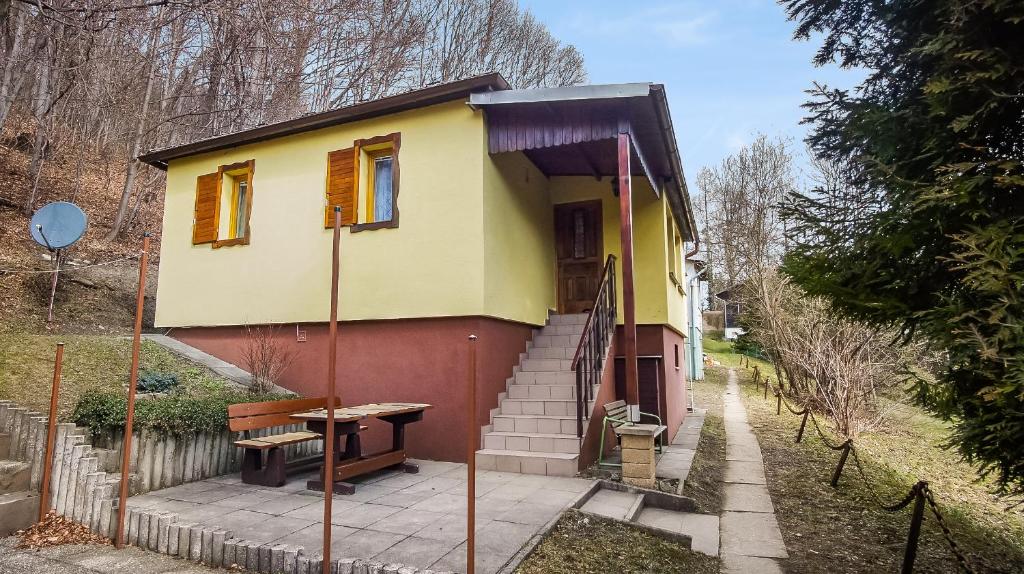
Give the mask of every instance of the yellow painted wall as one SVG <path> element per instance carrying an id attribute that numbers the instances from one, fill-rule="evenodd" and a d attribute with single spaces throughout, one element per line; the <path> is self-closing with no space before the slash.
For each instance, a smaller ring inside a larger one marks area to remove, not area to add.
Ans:
<path id="1" fill-rule="evenodd" d="M 655 196 L 645 178 L 633 177 L 634 282 L 636 298 L 636 321 L 640 324 L 669 324 L 682 331 L 686 322 L 677 308 L 680 304 L 678 292 L 669 289 L 666 217 L 667 200 Z M 610 181 L 607 177 L 598 182 L 592 177 L 580 176 L 576 177 L 552 177 L 549 181 L 549 190 L 554 204 L 598 199 L 602 201 L 604 255 L 613 254 L 618 258 L 617 281 L 618 306 L 622 309 L 621 262 L 621 248 L 619 218 L 619 198 L 612 194 Z M 618 323 L 622 324 L 622 314 L 620 310 Z"/>
<path id="2" fill-rule="evenodd" d="M 675 235 L 679 237 L 679 231 L 671 214 L 670 208 L 667 201 L 663 201 L 665 228 L 663 232 L 663 238 L 665 246 L 666 260 L 666 270 L 679 269 L 675 279 L 680 282 L 684 281 L 685 269 L 683 258 L 685 253 L 685 243 L 677 244 L 674 249 L 672 245 L 673 230 Z M 665 274 L 665 285 L 667 296 L 667 320 L 663 322 L 675 328 L 681 334 L 686 335 L 686 299 L 685 288 L 681 291 L 677 284 L 673 282 L 668 273 Z M 673 268 L 673 258 L 678 262 Z"/>
<path id="3" fill-rule="evenodd" d="M 327 152 L 351 146 L 354 140 L 401 131 L 399 228 L 342 233 L 340 317 L 346 320 L 475 315 L 484 311 L 483 193 L 484 127 L 482 113 L 470 110 L 462 100 L 173 161 L 168 170 L 156 315 L 157 327 L 322 321 L 328 319 L 332 231 L 323 228 L 324 196 Z M 191 245 L 196 177 L 225 164 L 255 159 L 250 244 L 213 249 L 210 245 Z"/>
<path id="4" fill-rule="evenodd" d="M 521 153 L 509 153 L 484 157 L 484 231 L 485 289 L 484 296 L 485 314 L 537 325 L 545 323 L 548 310 L 557 306 L 553 210 L 546 177 Z"/>

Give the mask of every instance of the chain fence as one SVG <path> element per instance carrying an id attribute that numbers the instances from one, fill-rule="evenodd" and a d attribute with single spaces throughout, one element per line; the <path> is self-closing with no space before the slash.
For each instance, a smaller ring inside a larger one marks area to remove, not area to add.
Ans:
<path id="1" fill-rule="evenodd" d="M 858 473 L 873 501 L 881 510 L 891 513 L 899 512 L 914 503 L 905 553 L 901 569 L 902 574 L 912 574 L 925 508 L 929 509 L 934 517 L 945 540 L 957 562 L 958 570 L 970 574 L 978 572 L 974 565 L 980 562 L 977 558 L 969 559 L 961 547 L 956 541 L 936 501 L 927 481 L 920 480 L 912 486 L 904 497 L 896 503 L 887 504 L 878 493 L 878 488 L 866 473 L 852 437 L 840 443 L 829 437 L 821 427 L 810 406 L 804 405 L 798 409 L 793 407 L 787 399 L 781 384 L 777 386 L 771 385 L 769 376 L 764 376 L 765 399 L 770 385 L 777 400 L 777 415 L 781 415 L 781 407 L 785 406 L 791 414 L 803 417 L 795 442 L 800 443 L 809 418 L 820 441 L 828 448 L 834 451 L 842 451 L 831 481 L 832 487 L 838 487 L 838 481 L 848 457 L 851 453 Z M 754 387 L 759 389 L 762 381 L 759 367 L 755 364 L 752 368 Z M 745 368 L 751 368 L 748 361 Z"/>

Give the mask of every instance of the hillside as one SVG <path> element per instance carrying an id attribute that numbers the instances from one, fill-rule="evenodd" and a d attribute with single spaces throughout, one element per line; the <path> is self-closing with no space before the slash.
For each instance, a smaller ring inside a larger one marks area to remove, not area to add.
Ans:
<path id="1" fill-rule="evenodd" d="M 155 295 L 163 198 L 163 181 L 155 181 L 148 187 L 152 190 L 138 208 L 135 218 L 118 241 L 105 241 L 123 184 L 123 167 L 117 159 L 78 149 L 74 155 L 57 151 L 48 156 L 40 180 L 37 208 L 52 201 L 72 201 L 81 206 L 88 216 L 89 226 L 84 238 L 65 252 L 69 262 L 59 282 L 53 324 L 46 323 L 51 274 L 38 272 L 53 269 L 49 253 L 29 237 L 29 217 L 23 214 L 21 204 L 32 184 L 29 174 L 30 156 L 19 143 L 25 140 L 16 129 L 6 129 L 0 141 L 0 332 L 103 333 L 124 333 L 130 331 L 133 321 L 138 270 L 135 255 L 140 252 L 142 231 L 153 233 L 149 272 L 147 276 L 147 324 L 152 324 L 152 302 Z M 116 263 L 86 268 L 85 266 L 119 259 Z M 133 197 L 133 210 L 138 199 Z"/>

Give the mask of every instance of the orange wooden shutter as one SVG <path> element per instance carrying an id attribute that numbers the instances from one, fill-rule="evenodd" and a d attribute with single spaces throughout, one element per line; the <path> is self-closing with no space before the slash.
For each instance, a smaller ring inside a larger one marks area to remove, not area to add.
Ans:
<path id="1" fill-rule="evenodd" d="M 325 210 L 325 227 L 329 228 L 333 227 L 333 212 L 335 206 L 340 206 L 342 210 L 342 225 L 351 225 L 357 223 L 357 218 L 358 160 L 359 147 L 351 147 L 345 149 L 329 152 L 328 157 L 328 167 L 326 191 L 327 203 Z"/>
<path id="2" fill-rule="evenodd" d="M 193 244 L 201 244 L 215 242 L 218 238 L 220 197 L 220 184 L 221 180 L 220 172 L 197 176 L 193 237 Z"/>

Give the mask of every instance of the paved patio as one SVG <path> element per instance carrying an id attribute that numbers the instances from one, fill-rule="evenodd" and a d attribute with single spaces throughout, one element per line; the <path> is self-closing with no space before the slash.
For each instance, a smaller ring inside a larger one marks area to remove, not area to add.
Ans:
<path id="1" fill-rule="evenodd" d="M 364 558 L 387 563 L 398 562 L 425 570 L 465 572 L 466 467 L 462 464 L 415 460 L 421 466 L 418 475 L 384 470 L 353 482 L 358 486 L 354 495 L 334 497 L 332 516 L 332 557 Z M 292 476 L 286 485 L 277 489 L 242 484 L 237 473 L 131 497 L 128 506 L 178 514 L 180 523 L 194 523 L 232 531 L 235 537 L 249 541 L 304 547 L 307 555 L 320 555 L 323 541 L 323 494 L 305 489 L 306 480 L 313 474 Z M 591 485 L 591 480 L 486 471 L 477 471 L 477 572 L 486 573 L 498 572 L 528 540 Z"/>

